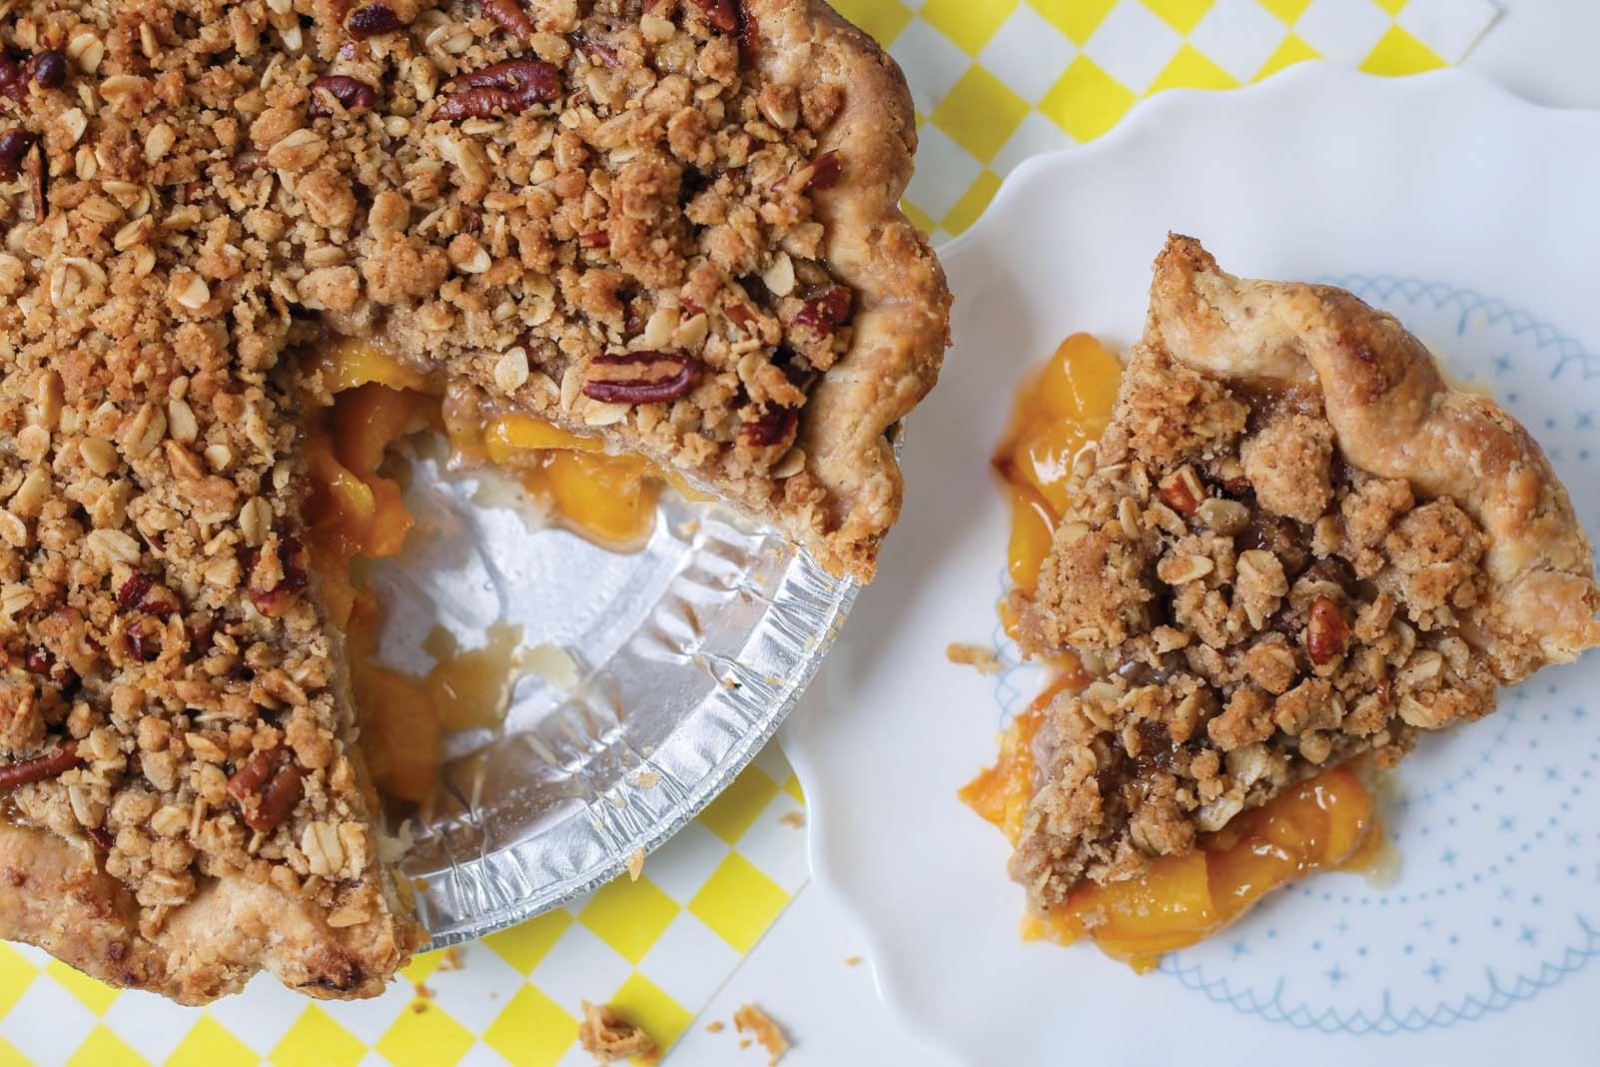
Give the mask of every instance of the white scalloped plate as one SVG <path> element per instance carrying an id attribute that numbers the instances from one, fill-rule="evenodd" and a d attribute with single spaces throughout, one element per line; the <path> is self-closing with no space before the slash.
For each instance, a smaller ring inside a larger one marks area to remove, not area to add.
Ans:
<path id="1" fill-rule="evenodd" d="M 1201 237 L 1227 269 L 1250 276 L 1334 281 L 1399 314 L 1462 377 L 1484 381 L 1549 450 L 1591 531 L 1600 524 L 1600 115 L 1537 109 L 1458 71 L 1391 82 L 1311 64 L 1239 93 L 1164 93 L 1096 144 L 1029 162 L 1013 175 L 978 226 L 943 253 L 956 296 L 955 344 L 940 387 L 918 414 L 905 461 L 910 489 L 901 529 L 852 626 L 784 736 L 811 801 L 812 861 L 820 881 L 840 891 L 866 924 L 883 995 L 917 1027 L 973 1064 L 1144 1063 L 1179 1054 L 1185 1063 L 1593 1063 L 1600 1043 L 1600 780 L 1600 655 L 1546 673 L 1507 696 L 1497 717 L 1427 741 L 1398 774 L 1398 800 L 1386 813 L 1404 861 L 1397 881 L 1380 888 L 1353 874 L 1327 874 L 1280 893 L 1211 943 L 1167 956 L 1158 972 L 1140 978 L 1092 949 L 1018 941 L 1022 892 L 1005 878 L 1006 843 L 955 800 L 955 790 L 994 755 L 995 731 L 1039 686 L 997 630 L 994 606 L 1003 589 L 1007 514 L 986 464 L 1017 386 L 1070 331 L 1085 330 L 1123 346 L 1141 329 L 1150 262 L 1169 228 Z M 945 662 L 948 641 L 993 641 L 1009 669 L 997 680 Z"/>

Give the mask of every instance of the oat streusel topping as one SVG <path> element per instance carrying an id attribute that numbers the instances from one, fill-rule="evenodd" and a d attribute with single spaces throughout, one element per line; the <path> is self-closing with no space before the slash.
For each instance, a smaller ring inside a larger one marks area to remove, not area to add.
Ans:
<path id="1" fill-rule="evenodd" d="M 1496 472 L 1495 451 L 1521 451 L 1516 469 L 1540 472 L 1540 493 L 1519 522 L 1567 515 L 1558 533 L 1525 536 L 1519 574 L 1494 566 L 1518 528 L 1469 495 L 1425 494 L 1409 478 L 1376 474 L 1350 461 L 1374 449 L 1340 405 L 1351 403 L 1335 359 L 1316 364 L 1319 377 L 1276 378 L 1258 373 L 1267 351 L 1293 354 L 1316 346 L 1264 314 L 1239 314 L 1209 255 L 1176 237 L 1159 263 L 1151 329 L 1131 354 L 1110 426 L 1073 473 L 1069 502 L 1032 599 L 1016 596 L 1033 653 L 1072 648 L 1096 680 L 1053 701 L 1037 739 L 1036 755 L 1043 777 L 1029 807 L 1013 869 L 1038 909 L 1058 903 L 1084 878 L 1104 883 L 1137 875 L 1153 857 L 1188 851 L 1239 813 L 1334 764 L 1367 753 L 1383 767 L 1400 760 L 1421 732 L 1476 719 L 1495 710 L 1497 688 L 1600 641 L 1592 561 L 1564 493 L 1531 439 L 1502 416 L 1487 422 L 1482 398 L 1408 408 L 1451 419 L 1476 454 L 1457 459 L 1479 472 Z M 1520 587 L 1565 578 L 1577 624 L 1533 635 L 1512 625 Z M 1440 393 L 1430 357 L 1413 340 L 1399 357 L 1390 338 L 1384 359 L 1428 365 L 1407 375 L 1385 365 L 1390 388 Z M 1343 294 L 1284 286 L 1286 300 L 1328 315 L 1322 302 L 1402 334 L 1397 325 Z M 1219 322 L 1258 325 L 1264 348 L 1196 329 L 1204 345 L 1188 349 L 1184 321 L 1213 311 Z M 1191 285 L 1200 310 L 1163 304 L 1162 283 Z M 1353 366 L 1369 364 L 1380 344 L 1369 330 L 1370 350 L 1349 345 Z M 1224 372 L 1195 369 L 1202 358 Z"/>
<path id="2" fill-rule="evenodd" d="M 849 76 L 894 89 L 897 73 L 851 29 L 789 0 L 542 0 L 538 3 L 308 0 L 67 1 L 8 5 L 0 39 L 0 657 L 0 785 L 9 825 L 41 827 L 91 848 L 133 901 L 139 935 L 151 939 L 213 879 L 243 879 L 313 903 L 334 929 L 400 922 L 405 893 L 382 876 L 373 829 L 376 813 L 355 753 L 337 637 L 326 626 L 299 536 L 304 483 L 296 433 L 303 409 L 328 394 L 286 354 L 329 330 L 368 337 L 450 383 L 453 408 L 521 409 L 650 455 L 819 545 L 844 537 L 831 565 L 864 573 L 899 500 L 887 444 L 859 461 L 861 509 L 801 444 L 820 385 L 857 342 L 880 297 L 865 272 L 829 267 L 824 201 L 854 177 L 903 186 L 914 136 L 895 95 L 852 101 Z M 931 384 L 944 334 L 942 274 L 910 227 L 873 215 L 870 269 L 897 259 L 926 291 L 936 343 L 867 417 L 897 418 Z M 807 36 L 828 76 L 764 77 L 794 35 Z M 354 973 L 306 978 L 329 993 L 357 991 L 371 976 Z M 861 359 L 907 351 L 885 341 Z"/>

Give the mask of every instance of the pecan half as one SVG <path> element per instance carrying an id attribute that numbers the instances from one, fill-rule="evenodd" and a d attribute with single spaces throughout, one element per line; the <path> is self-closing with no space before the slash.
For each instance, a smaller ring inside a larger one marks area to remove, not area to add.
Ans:
<path id="1" fill-rule="evenodd" d="M 228 780 L 228 789 L 238 803 L 242 818 L 251 829 L 261 833 L 269 833 L 287 819 L 303 795 L 303 769 L 291 759 L 285 759 L 282 745 L 269 749 L 256 751 Z"/>
<path id="2" fill-rule="evenodd" d="M 327 101 L 329 97 L 336 100 L 347 112 L 371 108 L 375 101 L 376 94 L 373 88 L 353 77 L 342 75 L 326 75 L 316 79 L 311 85 L 312 96 L 307 110 L 311 116 L 327 116 L 334 113 Z"/>
<path id="3" fill-rule="evenodd" d="M 849 287 L 838 285 L 816 287 L 806 293 L 804 306 L 795 315 L 794 323 L 824 334 L 830 334 L 836 332 L 850 321 L 853 310 L 854 294 Z"/>
<path id="4" fill-rule="evenodd" d="M 560 94 L 559 74 L 555 67 L 539 60 L 520 58 L 503 61 L 453 78 L 445 86 L 450 92 L 433 115 L 437 119 L 455 121 L 468 118 L 485 118 L 500 114 L 516 114 L 535 104 L 553 99 Z"/>
<path id="5" fill-rule="evenodd" d="M 592 61 L 614 68 L 619 65 L 619 55 L 613 47 L 582 30 L 576 30 L 567 34 L 568 41 L 576 48 L 585 54 Z"/>
<path id="6" fill-rule="evenodd" d="M 0 793 L 7 792 L 23 785 L 55 778 L 76 766 L 80 762 L 76 754 L 76 741 L 66 740 L 49 753 L 28 760 L 0 767 Z"/>
<path id="7" fill-rule="evenodd" d="M 703 368 L 698 360 L 686 354 L 653 351 L 597 356 L 591 363 L 582 391 L 585 396 L 606 403 L 643 404 L 668 402 L 685 396 L 699 383 Z"/>
<path id="8" fill-rule="evenodd" d="M 532 19 L 522 7 L 519 0 L 481 0 L 481 6 L 485 14 L 518 40 L 526 42 L 532 39 L 536 32 L 536 28 Z"/>
<path id="9" fill-rule="evenodd" d="M 760 411 L 754 418 L 740 422 L 740 438 L 753 447 L 766 447 L 788 442 L 798 422 L 798 409 L 769 404 L 762 404 Z"/>
<path id="10" fill-rule="evenodd" d="M 23 158 L 36 139 L 32 133 L 19 129 L 11 129 L 0 135 L 0 180 L 10 181 L 16 179 L 21 171 Z"/>
<path id="11" fill-rule="evenodd" d="M 401 28 L 403 24 L 396 12 L 380 0 L 356 8 L 350 12 L 345 21 L 346 30 L 353 37 L 360 40 L 393 32 Z"/>
<path id="12" fill-rule="evenodd" d="M 1318 596 L 1311 606 L 1305 636 L 1306 652 L 1314 664 L 1321 666 L 1343 655 L 1348 647 L 1349 635 L 1348 626 L 1338 605 L 1328 596 Z"/>

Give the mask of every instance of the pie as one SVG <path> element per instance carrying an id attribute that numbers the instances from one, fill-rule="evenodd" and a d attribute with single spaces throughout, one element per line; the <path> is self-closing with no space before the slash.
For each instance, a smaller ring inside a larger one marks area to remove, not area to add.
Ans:
<path id="1" fill-rule="evenodd" d="M 1396 764 L 1423 733 L 1474 720 L 1495 710 L 1498 689 L 1600 644 L 1600 602 L 1591 549 L 1565 491 L 1535 440 L 1489 398 L 1451 388 L 1428 350 L 1392 317 L 1333 287 L 1241 280 L 1222 271 L 1196 240 L 1173 235 L 1156 262 L 1145 336 L 1133 347 L 1097 445 L 1070 453 L 1050 547 L 1007 607 L 1026 652 L 1075 664 L 1006 751 L 1010 770 L 1023 766 L 1021 795 L 986 793 L 992 816 L 1003 822 L 1008 802 L 1017 846 L 1011 868 L 1035 915 L 1080 934 L 1119 920 L 1107 904 L 1159 917 L 1159 889 L 1186 886 L 1208 894 L 1204 859 L 1246 841 L 1298 842 L 1284 877 L 1347 859 L 1372 821 L 1359 774 Z M 1005 766 L 990 774 L 1017 783 Z"/>
<path id="2" fill-rule="evenodd" d="M 562 440 L 634 455 L 779 527 L 833 573 L 867 579 L 902 498 L 891 435 L 935 379 L 946 341 L 949 297 L 936 259 L 897 209 L 915 144 L 912 104 L 898 71 L 870 40 L 816 0 L 369 0 L 21 0 L 0 25 L 0 682 L 0 936 L 32 943 L 96 977 L 198 1004 L 235 990 L 260 969 L 315 997 L 372 996 L 424 940 L 353 726 L 345 643 L 327 600 L 342 576 L 320 572 L 303 513 L 315 479 L 305 431 L 339 388 L 315 354 L 327 345 L 361 345 L 367 382 L 420 377 L 443 399 L 447 423 L 492 425 L 514 413 L 559 428 Z"/>

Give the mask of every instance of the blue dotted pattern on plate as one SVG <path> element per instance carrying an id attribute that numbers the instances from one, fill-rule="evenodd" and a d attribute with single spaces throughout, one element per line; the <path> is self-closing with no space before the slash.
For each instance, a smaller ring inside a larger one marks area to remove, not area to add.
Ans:
<path id="1" fill-rule="evenodd" d="M 1500 713 L 1478 724 L 1426 739 L 1399 776 L 1400 796 L 1385 808 L 1386 825 L 1403 858 L 1399 878 L 1381 888 L 1354 874 L 1322 874 L 1268 898 L 1240 923 L 1206 944 L 1165 956 L 1158 971 L 1219 1005 L 1264 1021 L 1312 1032 L 1387 1035 L 1448 1027 L 1510 1009 L 1586 970 L 1600 953 L 1600 831 L 1593 816 L 1600 760 L 1600 657 L 1593 655 L 1504 693 Z M 1471 290 L 1407 277 L 1354 274 L 1323 279 L 1394 313 L 1439 355 L 1459 382 L 1485 387 L 1539 439 L 1563 479 L 1587 528 L 1600 531 L 1600 357 L 1537 317 Z M 1016 648 L 998 626 L 994 638 L 1004 668 L 994 690 L 1002 721 L 1016 713 L 1044 682 L 1040 668 L 1019 662 Z"/>

